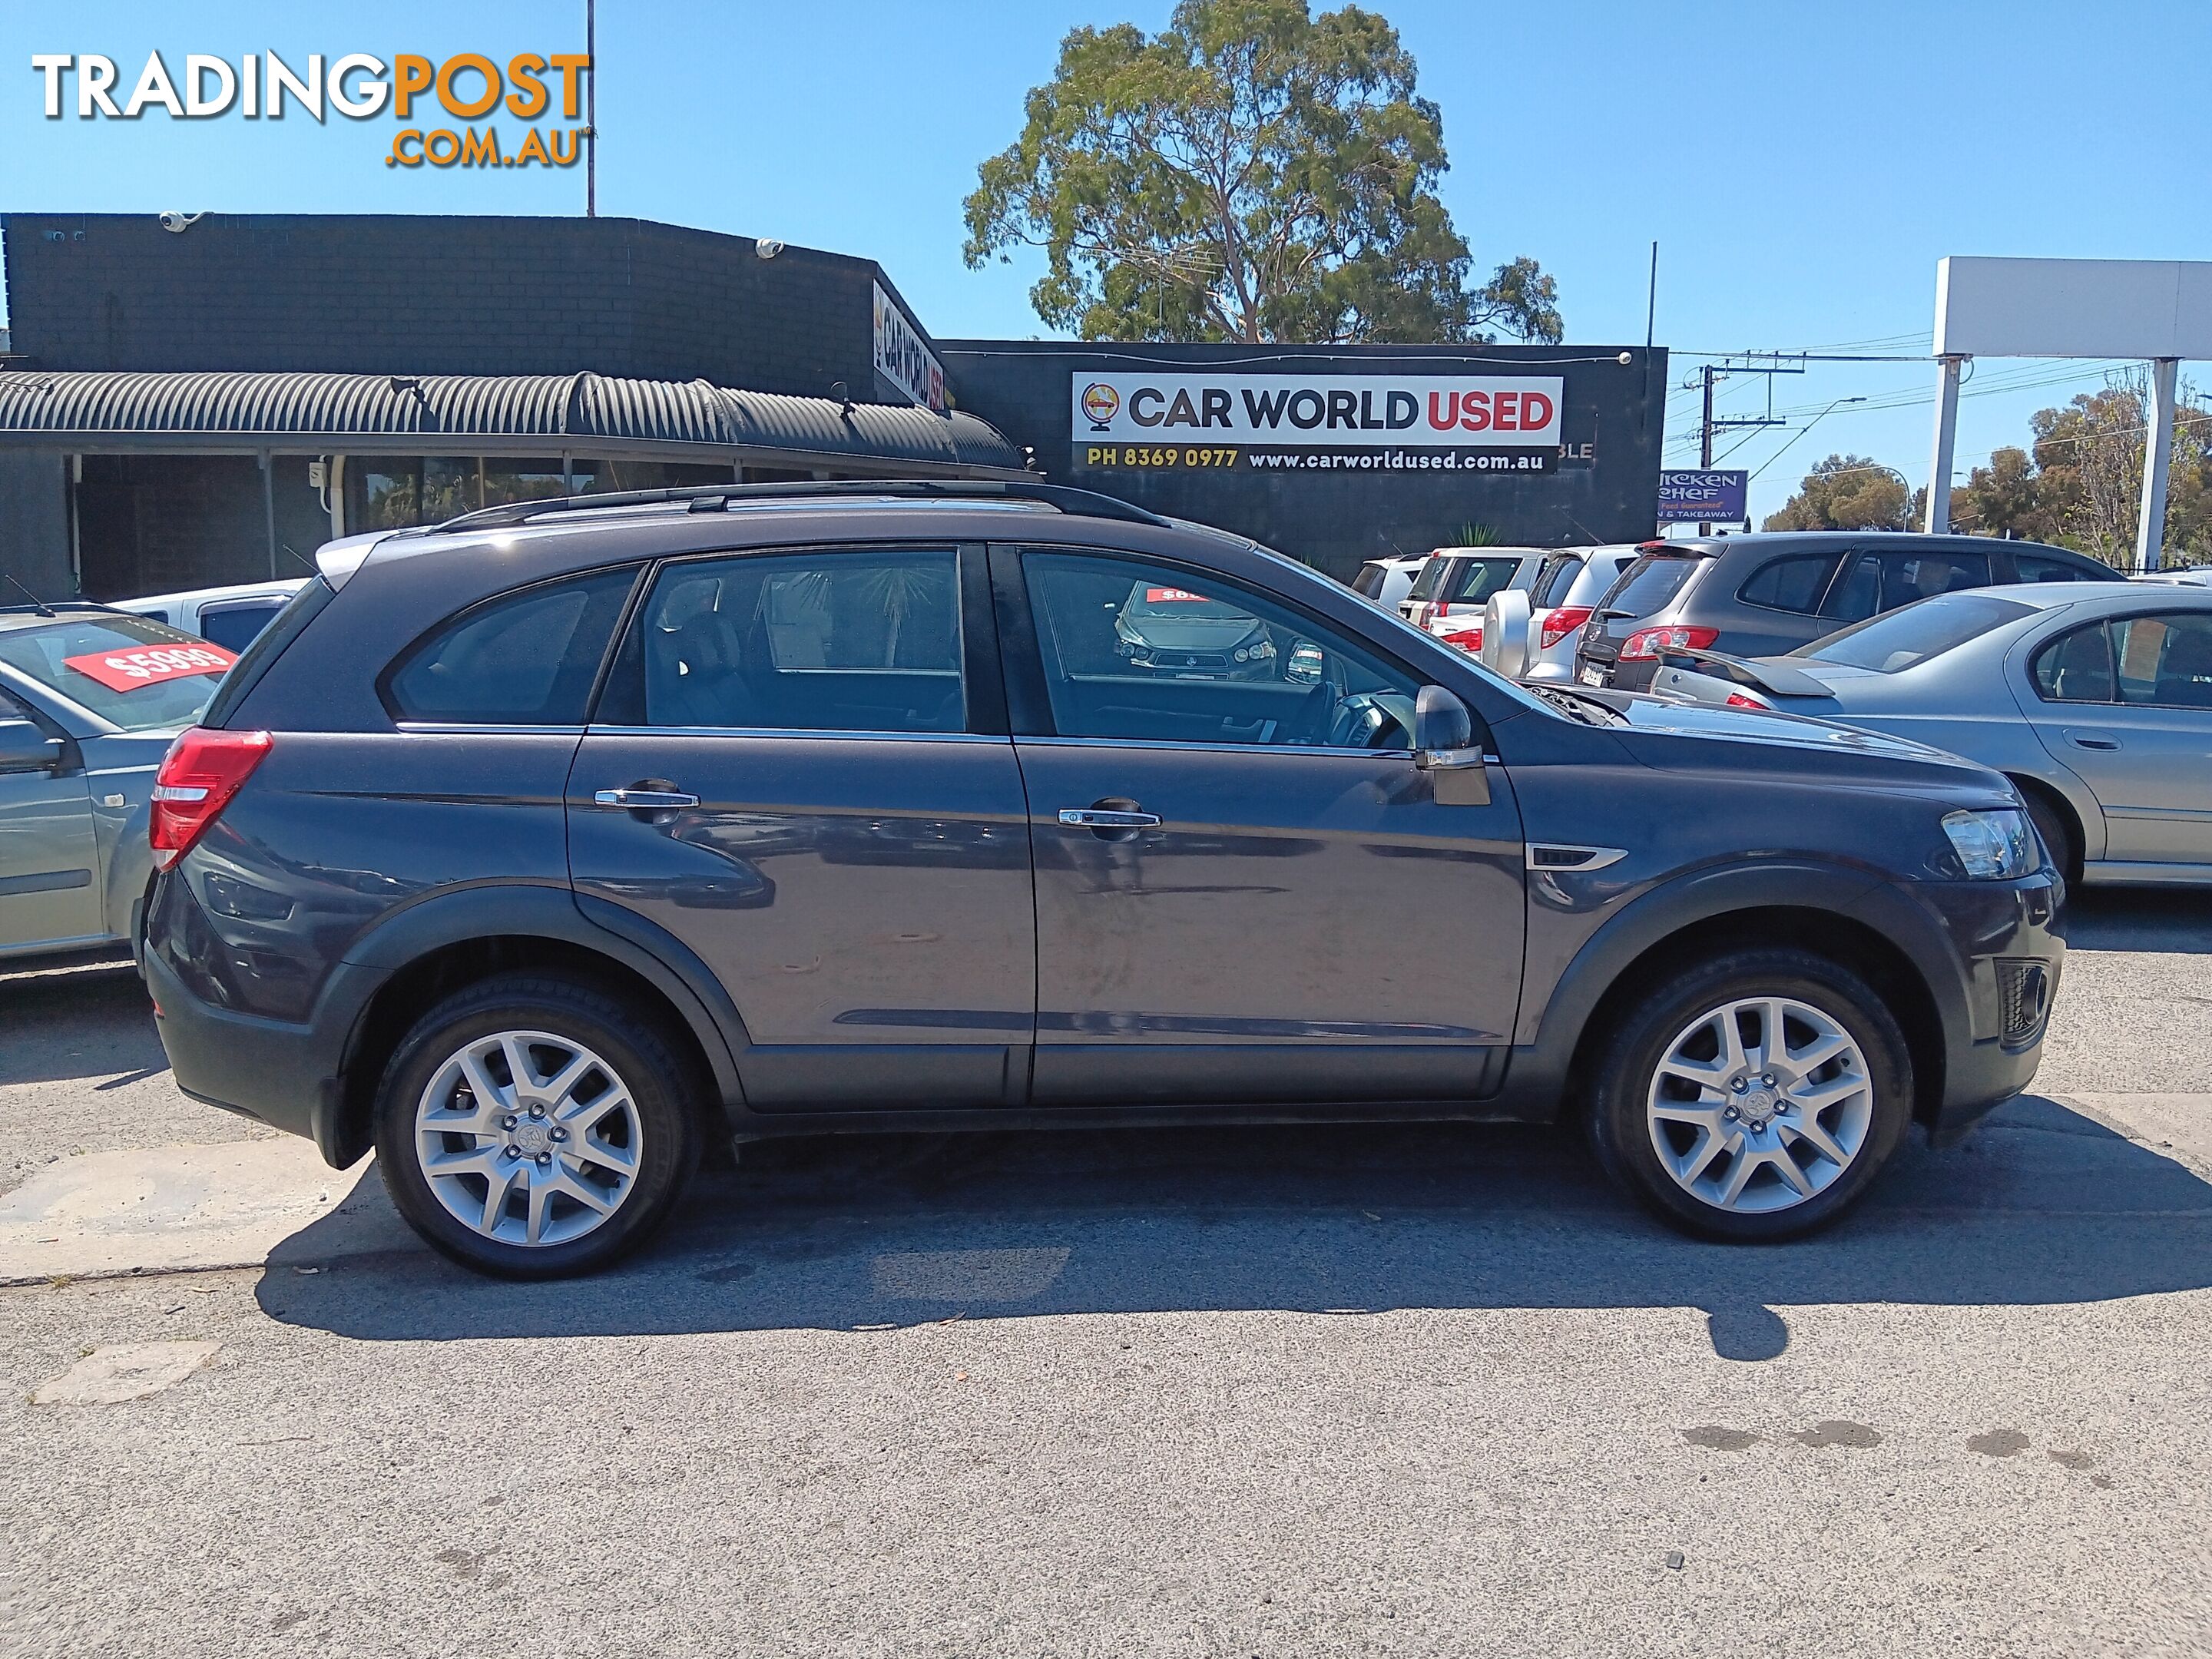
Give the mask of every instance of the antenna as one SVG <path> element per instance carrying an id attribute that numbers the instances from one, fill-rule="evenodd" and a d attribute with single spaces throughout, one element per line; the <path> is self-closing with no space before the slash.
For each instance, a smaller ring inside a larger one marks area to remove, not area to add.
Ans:
<path id="1" fill-rule="evenodd" d="M 0 578 L 29 599 L 37 615 L 52 619 L 57 614 L 31 590 L 10 574 L 0 572 Z"/>

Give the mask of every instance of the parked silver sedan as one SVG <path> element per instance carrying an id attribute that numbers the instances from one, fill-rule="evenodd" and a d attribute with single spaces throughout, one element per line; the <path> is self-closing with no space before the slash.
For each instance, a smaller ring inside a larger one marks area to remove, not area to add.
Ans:
<path id="1" fill-rule="evenodd" d="M 2088 883 L 2212 884 L 2212 590 L 2191 586 L 2063 584 L 1997 587 L 1941 595 L 1845 629 L 1784 656 L 1742 659 L 1703 652 L 1668 653 L 1651 685 L 1658 696 L 1820 717 L 1912 739 L 1965 756 L 2007 774 L 2021 790 L 2055 864 Z"/>
<path id="2" fill-rule="evenodd" d="M 150 619 L 97 605 L 60 604 L 0 609 L 0 959 L 134 943 L 150 872 L 148 817 L 155 771 L 177 732 L 196 722 L 234 656 L 218 646 Z"/>

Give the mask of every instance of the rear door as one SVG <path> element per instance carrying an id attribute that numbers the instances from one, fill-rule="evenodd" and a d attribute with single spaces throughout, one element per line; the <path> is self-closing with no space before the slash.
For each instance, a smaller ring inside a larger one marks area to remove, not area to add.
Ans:
<path id="1" fill-rule="evenodd" d="M 752 1045 L 739 1066 L 748 1103 L 761 1110 L 1018 1104 L 1026 1098 L 1036 975 L 1026 799 L 1005 720 L 981 549 L 879 546 L 722 555 L 665 563 L 631 623 L 571 775 L 568 796 L 571 866 L 579 899 L 632 911 L 682 941 L 715 973 L 743 1017 Z"/>
<path id="2" fill-rule="evenodd" d="M 0 955 L 97 942 L 105 936 L 97 848 L 86 771 L 73 762 L 69 744 L 54 742 L 25 705 L 0 691 Z"/>
<path id="3" fill-rule="evenodd" d="M 1321 1103 L 1479 1098 L 1492 1086 L 1517 1011 L 1522 950 L 1524 854 L 1517 811 L 1502 771 L 1493 767 L 1489 805 L 1440 805 L 1407 746 L 1419 675 L 1374 647 L 1279 599 L 1155 558 L 1100 552 L 993 550 L 1018 753 L 1028 790 L 1036 878 L 1038 1007 L 1035 1096 L 1039 1104 Z M 1114 619 L 1132 586 L 1188 592 L 1251 616 L 1270 645 L 1265 675 L 1241 677 L 1138 663 L 1120 652 Z"/>

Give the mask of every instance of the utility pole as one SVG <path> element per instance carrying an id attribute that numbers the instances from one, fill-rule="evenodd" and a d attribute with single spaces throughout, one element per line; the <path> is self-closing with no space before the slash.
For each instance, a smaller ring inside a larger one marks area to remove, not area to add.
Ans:
<path id="1" fill-rule="evenodd" d="M 596 62 L 595 23 L 596 0 L 586 0 L 586 141 L 587 217 L 596 216 Z"/>
<path id="2" fill-rule="evenodd" d="M 1712 467 L 1714 428 L 1713 397 L 1715 370 L 1712 365 L 1707 364 L 1702 368 L 1703 395 L 1700 458 L 1700 470 L 1709 470 Z M 1697 530 L 1701 538 L 1711 534 L 1711 522 L 1700 522 Z"/>

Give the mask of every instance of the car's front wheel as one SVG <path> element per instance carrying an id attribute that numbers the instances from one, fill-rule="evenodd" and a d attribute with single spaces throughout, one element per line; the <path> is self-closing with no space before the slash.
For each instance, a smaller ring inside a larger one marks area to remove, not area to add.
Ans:
<path id="1" fill-rule="evenodd" d="M 1856 973 L 1823 957 L 1790 948 L 1733 951 L 1671 977 L 1631 1007 L 1609 1036 L 1597 1065 L 1588 1124 L 1601 1162 L 1620 1182 L 1672 1224 L 1706 1237 L 1761 1243 L 1799 1237 L 1831 1223 L 1863 1195 L 1895 1147 L 1911 1116 L 1913 1085 L 1909 1050 L 1893 1014 Z"/>
<path id="2" fill-rule="evenodd" d="M 483 1273 L 518 1279 L 554 1278 L 598 1269 L 638 1243 L 665 1218 L 696 1162 L 698 1139 L 684 1096 L 685 1069 L 649 1018 L 596 987 L 560 977 L 508 974 L 451 996 L 418 1020 L 387 1066 L 375 1117 L 379 1167 L 396 1207 L 424 1239 L 449 1257 Z"/>

